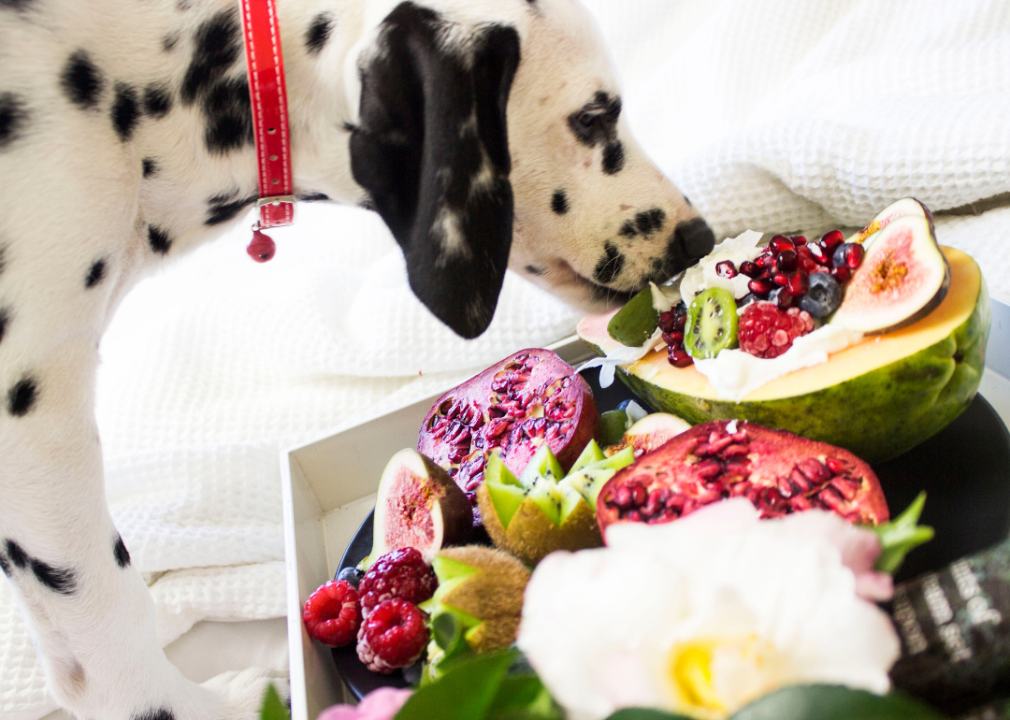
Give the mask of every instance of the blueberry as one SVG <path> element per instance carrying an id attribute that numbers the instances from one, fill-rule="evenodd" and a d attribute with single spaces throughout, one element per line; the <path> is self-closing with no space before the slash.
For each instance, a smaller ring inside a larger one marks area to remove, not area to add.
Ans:
<path id="1" fill-rule="evenodd" d="M 626 412 L 629 405 L 634 400 L 628 399 L 623 401 L 617 406 L 617 410 L 625 411 Z"/>
<path id="2" fill-rule="evenodd" d="M 350 585 L 357 589 L 364 574 L 360 570 L 353 566 L 342 569 L 336 577 L 337 581 L 342 580 L 347 581 Z"/>
<path id="3" fill-rule="evenodd" d="M 837 310 L 842 301 L 843 295 L 843 288 L 836 279 L 827 273 L 814 273 L 809 276 L 809 288 L 806 294 L 800 300 L 800 308 L 816 319 L 822 319 L 827 317 Z"/>
<path id="4" fill-rule="evenodd" d="M 750 291 L 744 296 L 736 301 L 739 309 L 753 302 L 761 300 L 762 299 Z"/>

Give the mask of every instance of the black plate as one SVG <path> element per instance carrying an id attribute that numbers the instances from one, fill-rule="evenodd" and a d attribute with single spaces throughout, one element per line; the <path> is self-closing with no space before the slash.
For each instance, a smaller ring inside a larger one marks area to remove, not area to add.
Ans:
<path id="1" fill-rule="evenodd" d="M 911 553 L 895 578 L 900 581 L 942 567 L 959 558 L 1005 540 L 1010 530 L 1010 434 L 991 405 L 979 394 L 966 412 L 941 432 L 899 458 L 873 467 L 880 479 L 889 506 L 893 513 L 901 512 L 922 490 L 927 490 L 928 498 L 921 522 L 936 528 L 935 540 Z M 336 665 L 347 687 L 358 698 L 381 686 L 405 687 L 409 685 L 399 672 L 387 677 L 370 672 L 359 662 L 354 646 L 332 650 Z M 605 390 L 598 386 L 598 369 L 583 373 L 593 389 L 600 411 L 614 409 L 621 401 L 635 397 L 623 384 L 617 382 Z M 355 565 L 370 552 L 372 541 L 372 517 L 370 513 L 349 545 L 341 561 L 340 570 Z"/>

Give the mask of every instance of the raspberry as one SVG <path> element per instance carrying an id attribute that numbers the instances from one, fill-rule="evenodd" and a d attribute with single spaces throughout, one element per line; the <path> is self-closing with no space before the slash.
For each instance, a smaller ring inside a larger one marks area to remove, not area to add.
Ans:
<path id="1" fill-rule="evenodd" d="M 361 605 L 363 617 L 367 618 L 372 609 L 385 600 L 398 598 L 416 605 L 432 597 L 438 584 L 437 577 L 430 567 L 425 563 L 420 553 L 415 548 L 403 548 L 389 553 L 379 558 L 362 578 L 358 588 L 361 598 Z"/>
<path id="2" fill-rule="evenodd" d="M 414 605 L 401 599 L 394 598 L 383 601 L 376 605 L 362 624 L 358 634 L 357 653 L 360 660 L 373 672 L 388 674 L 398 668 L 409 667 L 419 659 L 428 642 L 428 634 L 423 613 Z"/>
<path id="3" fill-rule="evenodd" d="M 814 327 L 813 319 L 808 313 L 797 308 L 781 309 L 775 304 L 770 302 L 757 302 L 747 305 L 739 317 L 738 338 L 741 349 L 752 355 L 763 358 L 773 358 L 783 354 L 791 347 L 795 339 L 812 331 Z"/>
<path id="4" fill-rule="evenodd" d="M 331 647 L 340 647 L 352 643 L 358 631 L 361 621 L 358 593 L 348 582 L 340 580 L 328 582 L 315 591 L 307 600 L 303 612 L 303 621 L 310 636 Z"/>

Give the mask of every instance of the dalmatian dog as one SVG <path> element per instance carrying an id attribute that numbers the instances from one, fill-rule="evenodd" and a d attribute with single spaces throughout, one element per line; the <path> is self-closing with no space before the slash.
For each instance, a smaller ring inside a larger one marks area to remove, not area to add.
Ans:
<path id="1" fill-rule="evenodd" d="M 267 677 L 251 670 L 195 685 L 168 663 L 156 639 L 152 600 L 106 507 L 100 439 L 93 410 L 99 341 L 120 301 L 139 278 L 219 234 L 257 200 L 257 169 L 239 11 L 233 0 L 0 0 L 0 450 L 0 562 L 29 623 L 53 693 L 60 705 L 83 720 L 194 720 L 255 717 Z M 296 191 L 301 200 L 361 204 L 379 213 L 404 251 L 412 289 L 429 310 L 464 338 L 483 333 L 492 316 L 507 267 L 580 307 L 599 310 L 696 262 L 713 247 L 713 234 L 686 199 L 643 154 L 621 116 L 621 94 L 594 21 L 574 0 L 279 0 L 279 14 L 287 75 Z"/>

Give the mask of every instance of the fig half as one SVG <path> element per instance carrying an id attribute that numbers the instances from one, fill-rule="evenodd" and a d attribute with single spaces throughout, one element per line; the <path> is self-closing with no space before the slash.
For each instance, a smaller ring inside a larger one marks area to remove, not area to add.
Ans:
<path id="1" fill-rule="evenodd" d="M 853 273 L 840 306 L 831 321 L 855 332 L 874 334 L 896 330 L 918 321 L 940 305 L 949 290 L 951 274 L 948 262 L 937 242 L 930 216 L 913 214 L 896 217 L 871 237 L 872 241 L 858 269 Z"/>
<path id="2" fill-rule="evenodd" d="M 367 568 L 373 559 L 378 558 L 394 550 L 411 547 L 419 551 L 428 563 L 443 547 L 461 544 L 467 541 L 474 525 L 470 501 L 445 470 L 413 449 L 404 449 L 394 455 L 386 466 L 379 484 L 374 517 L 372 551 L 362 565 Z"/>

